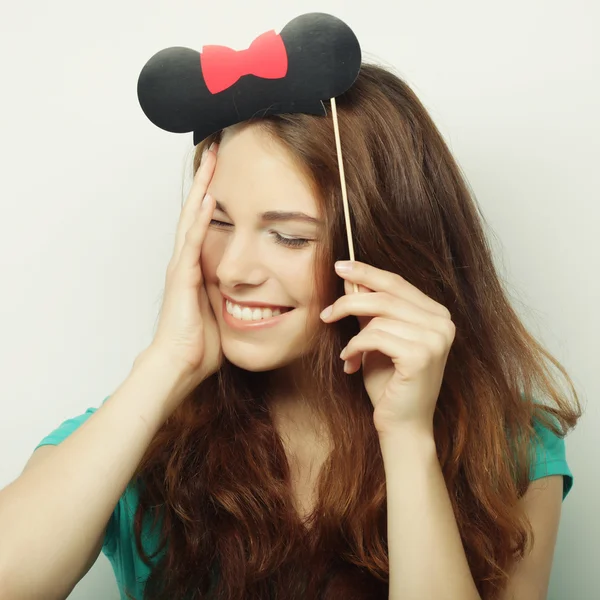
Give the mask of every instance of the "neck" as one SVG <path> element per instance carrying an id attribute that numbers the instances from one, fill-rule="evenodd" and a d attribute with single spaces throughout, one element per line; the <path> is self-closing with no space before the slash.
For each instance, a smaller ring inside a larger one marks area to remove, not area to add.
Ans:
<path id="1" fill-rule="evenodd" d="M 287 432 L 294 431 L 300 434 L 313 434 L 320 431 L 318 420 L 311 407 L 308 399 L 312 399 L 309 394 L 314 393 L 314 389 L 311 389 L 310 378 L 297 364 L 293 364 L 271 372 L 269 378 L 269 404 L 272 417 L 276 427 Z"/>

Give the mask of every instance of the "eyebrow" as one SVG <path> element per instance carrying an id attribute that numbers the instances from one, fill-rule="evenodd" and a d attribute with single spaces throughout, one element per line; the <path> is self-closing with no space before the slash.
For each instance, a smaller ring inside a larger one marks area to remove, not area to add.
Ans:
<path id="1" fill-rule="evenodd" d="M 308 215 L 302 212 L 294 211 L 268 211 L 263 213 L 260 216 L 261 221 L 266 222 L 298 221 L 316 225 L 323 225 L 322 221 L 314 217 Z M 225 207 L 221 202 L 216 201 L 215 209 L 220 211 L 229 216 Z"/>

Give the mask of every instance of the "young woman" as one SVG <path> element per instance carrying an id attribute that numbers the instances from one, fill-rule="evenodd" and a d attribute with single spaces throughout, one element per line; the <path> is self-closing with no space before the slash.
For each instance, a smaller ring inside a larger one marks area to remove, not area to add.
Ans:
<path id="1" fill-rule="evenodd" d="M 180 218 L 174 252 L 167 270 L 164 300 L 154 342 L 139 355 L 127 379 L 97 408 L 66 422 L 39 444 L 22 475 L 0 493 L 0 597 L 64 599 L 103 551 L 112 562 L 123 599 L 260 599 L 545 599 L 562 503 L 572 484 L 562 439 L 580 415 L 578 398 L 567 372 L 522 325 L 496 272 L 477 205 L 441 135 L 410 87 L 382 67 L 364 64 L 356 84 L 337 100 L 357 262 L 345 261 L 347 246 L 332 119 L 298 114 L 273 117 L 238 124 L 203 141 L 196 149 L 194 183 Z M 568 401 L 547 363 L 561 371 L 573 394 Z"/>

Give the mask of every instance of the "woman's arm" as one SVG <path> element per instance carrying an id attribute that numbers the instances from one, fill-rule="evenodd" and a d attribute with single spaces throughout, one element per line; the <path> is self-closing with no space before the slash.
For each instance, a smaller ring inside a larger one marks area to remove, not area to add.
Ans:
<path id="1" fill-rule="evenodd" d="M 509 580 L 507 588 L 502 596 L 502 600 L 545 600 L 547 596 L 553 557 L 555 548 L 561 511 L 563 494 L 563 477 L 559 475 L 553 475 L 532 482 L 521 501 L 526 514 L 533 528 L 534 540 L 534 545 L 524 558 L 514 567 Z"/>
<path id="2" fill-rule="evenodd" d="M 164 407 L 171 396 L 179 393 L 178 374 L 159 356 L 146 350 L 138 359 L 130 374 L 110 398 L 80 427 L 56 447 L 39 454 L 15 481 L 0 491 L 0 596 L 3 600 L 43 598 L 49 600 L 64 599 L 89 568 L 111 515 L 154 435 L 166 418 Z"/>
<path id="3" fill-rule="evenodd" d="M 380 439 L 387 483 L 388 540 L 390 579 L 389 600 L 421 600 L 426 597 L 441 600 L 481 600 L 470 572 L 432 437 L 407 429 L 405 434 Z M 563 485 L 561 476 L 551 476 L 532 483 L 521 501 L 534 531 L 534 545 L 522 561 L 515 566 L 501 600 L 545 600 L 548 586 L 560 515 Z"/>
<path id="4" fill-rule="evenodd" d="M 407 428 L 403 435 L 380 437 L 386 477 L 387 497 L 389 573 L 389 600 L 422 600 L 429 597 L 438 600 L 481 600 L 470 571 L 437 455 L 433 437 Z"/>

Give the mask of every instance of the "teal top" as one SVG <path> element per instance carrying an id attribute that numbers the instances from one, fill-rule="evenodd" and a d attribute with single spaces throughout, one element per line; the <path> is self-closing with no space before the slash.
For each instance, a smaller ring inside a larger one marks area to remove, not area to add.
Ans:
<path id="1" fill-rule="evenodd" d="M 129 485 L 115 507 L 108 524 L 102 548 L 103 552 L 112 565 L 120 592 L 122 600 L 127 600 L 125 589 L 137 600 L 142 600 L 144 585 L 150 573 L 149 567 L 145 565 L 139 556 L 135 544 L 133 524 L 138 498 L 135 486 Z M 573 485 L 573 476 L 566 461 L 564 440 L 542 426 L 536 425 L 536 429 L 541 441 L 536 444 L 536 456 L 531 468 L 530 479 L 534 480 L 553 475 L 563 475 L 563 501 Z M 91 416 L 98 409 L 89 407 L 84 414 L 67 420 L 40 442 L 36 448 L 45 445 L 57 445 L 67 437 Z M 147 552 L 154 551 L 157 547 L 158 533 L 148 529 L 142 529 L 142 540 L 144 548 Z"/>

